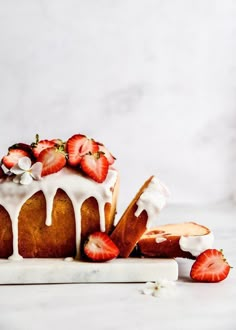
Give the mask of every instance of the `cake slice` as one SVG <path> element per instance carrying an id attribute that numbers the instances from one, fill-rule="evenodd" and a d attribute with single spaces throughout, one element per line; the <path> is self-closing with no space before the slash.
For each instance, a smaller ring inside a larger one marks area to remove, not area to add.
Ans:
<path id="1" fill-rule="evenodd" d="M 162 225 L 146 231 L 140 239 L 138 243 L 138 247 L 142 256 L 149 257 L 154 257 L 173 258 L 178 257 L 194 259 L 196 257 L 201 253 L 207 249 L 211 248 L 213 243 L 213 235 L 211 231 L 206 227 L 202 225 L 198 224 L 194 222 L 186 222 L 182 223 Z"/>
<path id="2" fill-rule="evenodd" d="M 40 140 L 36 136 L 36 142 L 30 144 L 18 143 L 10 147 L 7 154 L 2 159 L 0 169 L 0 258 L 20 259 L 25 258 L 49 258 L 80 257 L 83 243 L 90 233 L 97 231 L 110 233 L 113 228 L 113 223 L 116 212 L 116 207 L 119 188 L 119 173 L 113 166 L 114 158 L 104 145 L 81 134 L 76 134 L 64 142 L 58 139 L 50 140 Z"/>
<path id="3" fill-rule="evenodd" d="M 137 243 L 145 231 L 150 228 L 152 224 L 156 219 L 158 215 L 161 210 L 166 204 L 167 199 L 169 195 L 169 191 L 162 182 L 152 175 L 142 186 L 137 193 L 123 214 L 121 218 L 112 233 L 110 237 L 120 250 L 119 256 L 126 258 L 130 255 Z"/>

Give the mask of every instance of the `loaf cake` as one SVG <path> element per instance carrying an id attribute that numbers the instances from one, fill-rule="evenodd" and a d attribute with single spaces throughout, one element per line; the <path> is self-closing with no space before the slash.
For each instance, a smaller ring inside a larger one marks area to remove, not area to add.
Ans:
<path id="1" fill-rule="evenodd" d="M 158 179 L 154 176 L 150 176 L 141 187 L 121 217 L 115 228 L 111 234 L 111 238 L 114 243 L 118 246 L 120 252 L 119 256 L 125 258 L 129 257 L 136 245 L 139 240 L 146 230 L 151 227 L 153 223 L 156 219 L 159 213 L 163 208 L 166 205 L 167 199 L 169 196 L 169 192 L 166 186 Z"/>
<path id="2" fill-rule="evenodd" d="M 113 223 L 116 212 L 117 199 L 119 188 L 119 173 L 113 166 L 115 159 L 104 145 L 81 134 L 75 134 L 65 142 L 59 139 L 49 140 L 40 140 L 36 135 L 36 141 L 30 144 L 18 143 L 10 147 L 7 154 L 2 158 L 0 170 L 0 258 L 20 259 L 25 258 L 51 258 L 80 257 L 83 242 L 89 234 L 95 231 L 100 231 L 110 233 L 113 228 Z"/>
<path id="3" fill-rule="evenodd" d="M 213 235 L 209 228 L 194 222 L 183 222 L 185 223 L 170 224 L 162 225 L 148 230 L 143 234 L 138 243 L 138 247 L 141 254 L 146 257 L 151 257 L 174 258 L 178 257 L 194 259 L 200 254 L 207 249 L 211 248 L 213 243 Z"/>

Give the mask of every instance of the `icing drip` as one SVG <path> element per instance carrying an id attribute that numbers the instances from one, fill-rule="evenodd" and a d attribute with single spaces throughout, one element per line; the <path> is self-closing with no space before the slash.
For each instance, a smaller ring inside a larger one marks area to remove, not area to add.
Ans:
<path id="1" fill-rule="evenodd" d="M 77 254 L 79 253 L 81 229 L 81 214 L 80 210 L 83 203 L 88 198 L 93 197 L 97 200 L 99 208 L 100 222 L 100 230 L 105 232 L 105 217 L 104 208 L 106 203 L 111 203 L 112 199 L 112 192 L 111 188 L 115 185 L 117 178 L 117 171 L 110 169 L 106 179 L 102 184 L 100 184 L 90 179 L 84 177 L 74 170 L 66 167 L 59 172 L 45 177 L 38 181 L 34 181 L 28 186 L 17 184 L 8 179 L 0 184 L 0 203 L 6 210 L 9 214 L 12 223 L 13 241 L 13 255 L 8 259 L 21 259 L 18 249 L 18 217 L 23 204 L 33 195 L 38 191 L 42 191 L 46 200 L 46 219 L 45 224 L 49 226 L 52 224 L 52 218 L 53 200 L 58 189 L 62 189 L 67 194 L 71 201 L 74 209 L 76 229 L 76 244 Z"/>
<path id="2" fill-rule="evenodd" d="M 207 249 L 208 249 L 212 248 L 214 239 L 213 233 L 210 232 L 209 234 L 196 236 L 181 236 L 179 242 L 180 247 L 182 251 L 190 252 L 192 255 L 197 257 L 198 255 Z"/>
<path id="3" fill-rule="evenodd" d="M 165 185 L 158 179 L 154 177 L 153 177 L 147 188 L 144 191 L 137 202 L 138 207 L 135 213 L 136 218 L 137 217 L 141 214 L 143 210 L 146 210 L 148 217 L 147 223 L 146 225 L 147 229 L 149 229 L 154 221 L 155 221 L 157 215 L 165 206 L 168 198 L 170 194 L 169 191 Z"/>

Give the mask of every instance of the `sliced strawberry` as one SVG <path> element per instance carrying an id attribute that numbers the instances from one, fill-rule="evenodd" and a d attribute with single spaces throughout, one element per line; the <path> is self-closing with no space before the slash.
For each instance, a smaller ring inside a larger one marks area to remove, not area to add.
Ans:
<path id="1" fill-rule="evenodd" d="M 32 156 L 32 150 L 31 145 L 23 143 L 19 142 L 21 143 L 17 143 L 11 146 L 10 146 L 8 150 L 15 149 L 20 149 L 25 151 L 30 155 Z"/>
<path id="2" fill-rule="evenodd" d="M 9 149 L 8 154 L 2 158 L 2 163 L 9 169 L 11 168 L 18 163 L 19 159 L 26 156 L 29 157 L 29 153 L 24 150 L 20 149 Z"/>
<path id="3" fill-rule="evenodd" d="M 55 173 L 61 170 L 66 164 L 66 158 L 65 153 L 59 150 L 55 147 L 50 147 L 52 148 L 47 148 L 40 152 L 39 156 L 37 160 L 38 162 L 42 162 L 43 167 L 41 175 L 44 176 Z"/>
<path id="4" fill-rule="evenodd" d="M 79 164 L 80 164 L 82 157 L 86 154 L 90 152 L 91 153 L 98 151 L 98 146 L 96 142 L 92 139 L 87 138 L 86 136 L 81 134 L 78 134 L 73 136 L 67 141 L 67 143 L 68 161 L 71 166 L 75 166 Z"/>
<path id="5" fill-rule="evenodd" d="M 99 143 L 98 142 L 99 150 L 99 151 L 103 152 L 108 161 L 109 165 L 112 165 L 116 159 L 108 150 L 103 144 Z"/>
<path id="6" fill-rule="evenodd" d="M 84 247 L 84 252 L 86 256 L 90 259 L 94 261 L 106 261 L 111 260 L 115 258 L 119 255 L 119 249 L 106 233 L 102 232 L 97 232 L 90 234 L 87 241 L 85 242 Z"/>
<path id="7" fill-rule="evenodd" d="M 100 152 L 97 152 L 92 154 L 90 153 L 82 157 L 81 164 L 81 169 L 91 178 L 95 181 L 100 183 L 104 181 L 106 178 L 108 172 L 109 164 L 107 159 L 104 155 L 104 154 Z"/>
<path id="8" fill-rule="evenodd" d="M 190 274 L 191 278 L 197 281 L 204 282 L 218 282 L 223 280 L 228 276 L 230 269 L 230 267 L 225 258 L 221 250 L 211 249 L 207 249 L 209 250 L 206 250 L 198 256 L 195 262 L 193 263 Z"/>
<path id="9" fill-rule="evenodd" d="M 53 144 L 58 146 L 62 146 L 66 143 L 62 141 L 64 140 L 58 139 L 53 139 L 49 141 L 55 143 Z"/>
<path id="10" fill-rule="evenodd" d="M 38 157 L 42 151 L 46 149 L 46 148 L 50 148 L 54 146 L 55 144 L 55 142 L 50 140 L 42 140 L 32 144 L 32 150 L 35 157 L 38 158 Z"/>

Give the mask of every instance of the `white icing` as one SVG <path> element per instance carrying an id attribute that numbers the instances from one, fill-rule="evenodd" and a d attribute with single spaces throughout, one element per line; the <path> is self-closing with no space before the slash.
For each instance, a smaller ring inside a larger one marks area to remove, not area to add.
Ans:
<path id="1" fill-rule="evenodd" d="M 74 258 L 72 257 L 68 257 L 64 258 L 65 263 L 66 262 L 70 262 L 74 261 Z"/>
<path id="2" fill-rule="evenodd" d="M 163 237 L 159 237 L 157 236 L 155 240 L 157 244 L 158 243 L 161 243 L 167 240 L 167 238 Z"/>
<path id="3" fill-rule="evenodd" d="M 141 195 L 136 203 L 138 207 L 135 213 L 136 218 L 137 217 L 141 214 L 143 210 L 146 210 L 148 217 L 147 223 L 146 225 L 147 229 L 149 229 L 154 221 L 155 221 L 156 217 L 160 211 L 164 208 L 167 202 L 167 199 L 170 195 L 169 191 L 165 185 L 158 179 L 155 177 L 153 177 L 148 186 Z"/>
<path id="4" fill-rule="evenodd" d="M 13 235 L 13 255 L 8 258 L 11 259 L 21 259 L 18 249 L 18 217 L 23 204 L 33 195 L 38 191 L 42 191 L 46 200 L 46 225 L 50 226 L 52 223 L 52 218 L 53 200 L 58 189 L 62 189 L 67 194 L 71 201 L 74 209 L 76 229 L 76 244 L 77 254 L 79 254 L 81 230 L 81 214 L 80 210 L 83 203 L 87 198 L 94 197 L 97 201 L 99 206 L 100 224 L 100 230 L 105 232 L 105 215 L 104 208 L 106 203 L 111 203 L 112 199 L 112 191 L 117 179 L 117 170 L 109 169 L 106 180 L 101 184 L 84 177 L 77 172 L 79 171 L 64 167 L 60 172 L 43 177 L 42 180 L 34 181 L 28 186 L 14 183 L 12 180 L 8 179 L 0 184 L 0 203 L 6 210 L 11 218 Z"/>
<path id="5" fill-rule="evenodd" d="M 210 233 L 206 235 L 192 236 L 181 236 L 179 242 L 180 247 L 182 251 L 189 252 L 194 256 L 196 256 L 196 257 L 201 253 L 207 249 L 212 248 L 213 244 L 214 238 L 213 234 L 210 232 Z"/>

